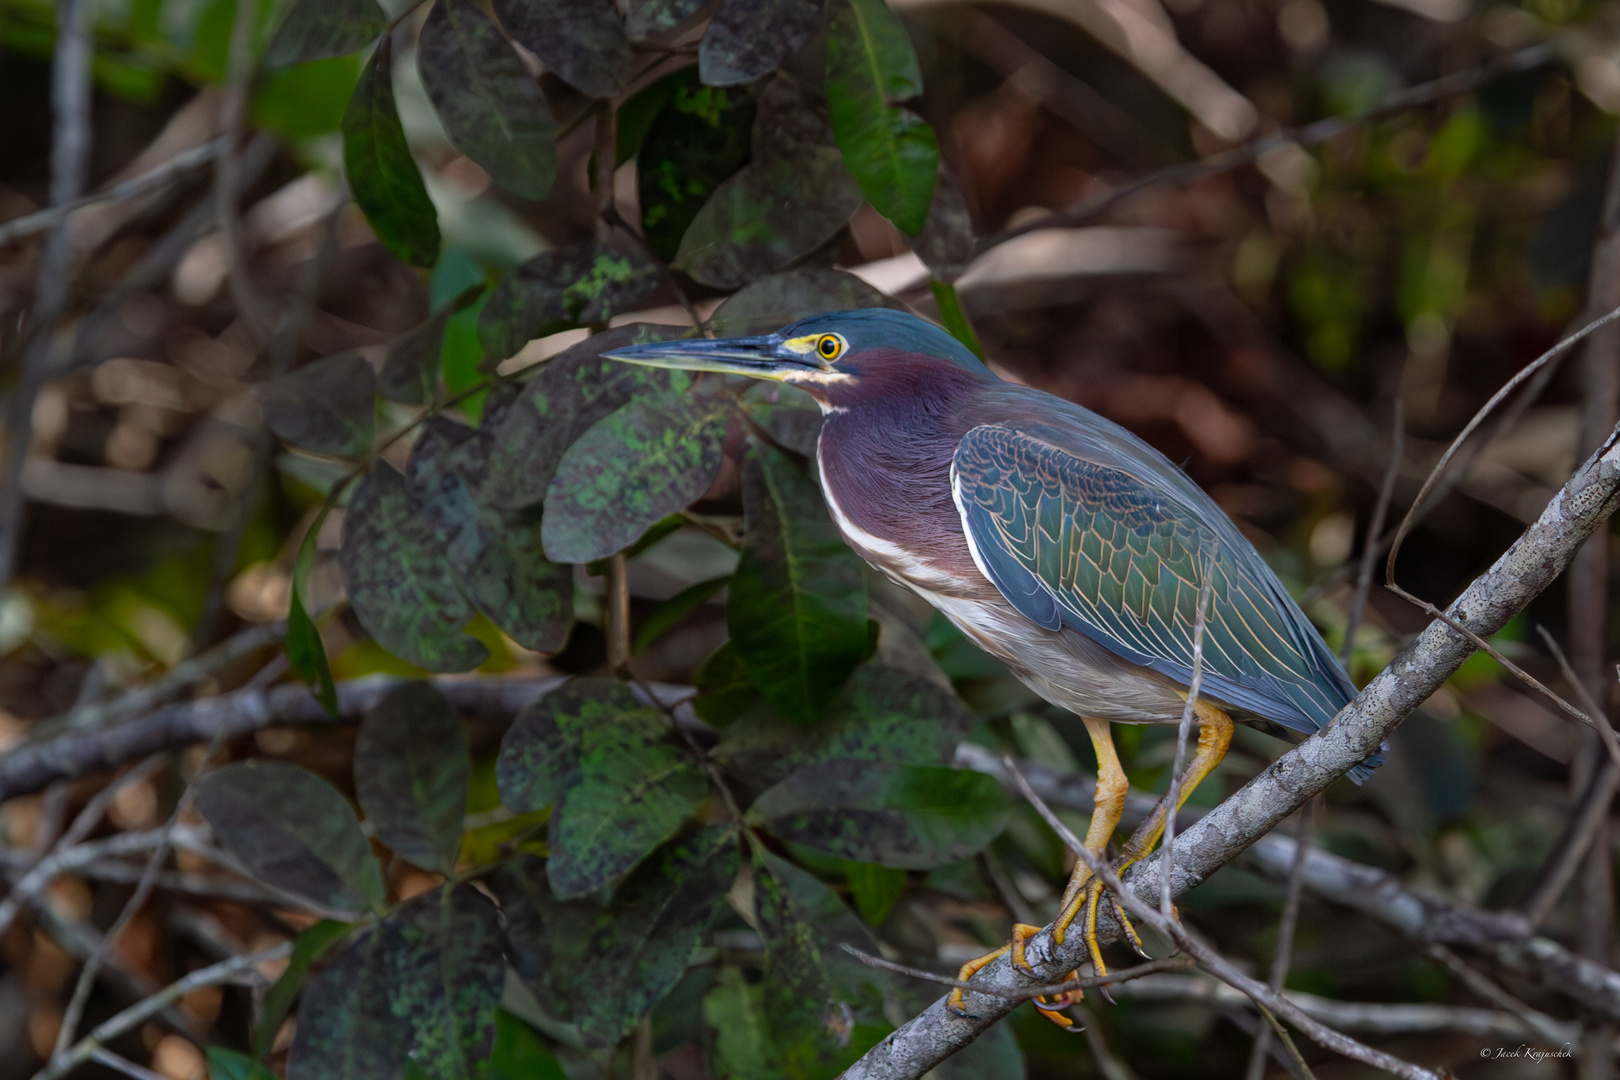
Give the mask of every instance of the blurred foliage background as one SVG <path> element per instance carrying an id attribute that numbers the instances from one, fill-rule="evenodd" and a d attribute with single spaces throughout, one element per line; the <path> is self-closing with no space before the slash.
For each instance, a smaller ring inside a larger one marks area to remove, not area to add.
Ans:
<path id="1" fill-rule="evenodd" d="M 1020 4 L 909 0 L 893 4 L 919 61 L 923 87 L 910 105 L 931 127 L 980 241 L 1120 192 L 1132 179 L 1324 118 L 1364 116 L 1398 92 L 1515 56 L 1522 60 L 1314 142 L 1281 137 L 1237 167 L 1148 187 L 1094 219 L 982 247 L 954 290 L 997 372 L 1088 406 L 1135 431 L 1187 469 L 1241 525 L 1338 649 L 1400 402 L 1405 437 L 1392 500 L 1397 519 L 1449 440 L 1506 379 L 1587 315 L 1620 108 L 1620 42 L 1613 5 L 1583 0 L 1033 0 Z M 309 298 L 286 361 L 355 353 L 379 369 L 405 335 L 442 314 L 425 369 L 463 421 L 480 420 L 487 372 L 527 369 L 580 344 L 588 330 L 517 326 L 507 357 L 490 352 L 483 287 L 535 256 L 595 240 L 604 204 L 679 267 L 682 237 L 708 193 L 752 159 L 753 92 L 704 86 L 689 74 L 708 7 L 635 56 L 634 74 L 616 89 L 617 141 L 602 141 L 588 95 L 527 54 L 556 125 L 555 181 L 518 194 L 456 148 L 419 76 L 416 37 L 427 10 L 389 10 L 393 94 L 443 241 L 413 268 L 348 198 L 341 130 L 365 51 L 261 70 L 247 83 L 237 238 L 213 231 L 209 158 L 147 193 L 90 207 L 72 218 L 74 309 L 94 310 L 37 396 L 20 484 L 29 504 L 14 575 L 0 600 L 0 753 L 22 747 L 51 719 L 121 700 L 224 639 L 250 644 L 186 685 L 196 698 L 287 678 L 275 627 L 288 615 L 296 557 L 345 463 L 270 443 L 255 386 L 273 373 L 233 281 L 233 253 L 259 293 Z M 1594 767 L 1594 745 L 1487 656 L 1478 656 L 1395 736 L 1389 761 L 1365 787 L 1334 787 L 1317 838 L 1326 849 L 1467 905 L 1500 910 L 1525 901 Z M 94 73 L 89 190 L 131 178 L 220 136 L 236 0 L 99 0 L 89 5 Z M 1404 546 L 1397 575 L 1415 594 L 1444 603 L 1512 541 L 1584 455 L 1582 417 L 1612 356 L 1558 366 L 1463 463 Z M 1004 940 L 1014 915 L 1050 917 L 1065 870 L 1062 846 L 1022 807 L 981 855 L 926 872 L 894 870 L 783 848 L 908 962 L 942 971 Z M 1118 1005 L 1090 999 L 1094 1041 L 1071 1038 L 1022 1009 L 962 1077 L 1212 1077 L 1244 1074 L 1254 1022 L 1242 1008 L 1170 989 L 1157 996 L 1120 989 Z M 735 570 L 743 448 L 736 435 L 703 498 L 626 562 L 636 677 L 688 686 L 727 637 L 725 578 Z M 84 943 L 109 927 L 130 895 L 140 863 L 112 858 L 53 879 L 42 906 L 0 936 L 0 1077 L 32 1076 L 52 1053 Z M 0 343 L 13 366 L 44 242 L 4 228 L 49 203 L 55 10 L 41 0 L 0 0 Z M 287 940 L 309 920 L 192 880 L 207 861 L 187 851 L 119 939 L 86 1014 L 92 1024 L 198 965 Z M 521 1075 L 767 1075 L 715 1040 L 748 993 L 716 975 L 715 956 L 747 954 L 747 928 L 732 916 L 644 1029 L 647 1049 L 591 1058 L 501 1012 L 499 1067 Z M 1095 768 L 1080 724 L 1037 700 L 913 599 L 868 580 L 884 661 L 940 674 L 973 710 L 972 741 L 1082 773 Z M 1481 1005 L 1454 973 L 1382 924 L 1306 894 L 1288 987 L 1349 1002 Z M 905 233 L 866 203 L 795 264 L 807 273 L 733 318 L 725 332 L 762 329 L 864 286 L 813 274 L 834 267 L 930 318 L 941 300 Z M 172 1080 L 204 1075 L 203 1044 L 247 1048 L 257 990 L 211 986 L 119 1038 L 116 1052 Z M 576 618 L 555 651 L 533 652 L 482 615 L 468 629 L 488 652 L 479 674 L 521 680 L 605 672 L 610 648 L 603 567 L 579 567 L 565 587 Z M 425 674 L 381 645 L 342 601 L 342 506 L 313 535 L 304 591 L 336 680 Z M 1546 593 L 1495 642 L 1506 656 L 1571 694 L 1540 629 L 1607 673 L 1610 581 Z M 1187 924 L 1258 973 L 1272 960 L 1283 885 L 1231 866 L 1181 902 Z M 1611 1075 L 1612 1057 L 1481 1060 L 1482 1035 L 1442 1027 L 1385 1038 L 1392 1051 L 1472 1077 Z M 98 772 L 0 803 L 7 872 L 14 883 L 108 781 Z M 227 743 L 227 756 L 298 763 L 352 793 L 355 729 L 317 724 L 272 726 Z M 1590 866 L 1546 913 L 1544 932 L 1611 962 L 1614 879 L 1604 830 Z M 716 271 L 665 274 L 598 325 L 707 319 L 739 283 Z M 493 777 L 500 726 L 472 724 L 466 860 L 481 862 L 517 829 L 478 841 L 478 827 L 505 823 Z M 1425 618 L 1375 586 L 1349 655 L 1358 684 L 1380 669 Z M 156 828 L 176 806 L 181 773 L 163 768 L 118 789 L 91 838 Z M 1164 791 L 1174 732 L 1123 727 L 1117 734 L 1133 788 Z M 1210 806 L 1281 752 L 1281 743 L 1247 730 L 1196 801 Z M 395 858 L 385 874 L 391 900 L 419 895 L 439 878 Z M 1504 976 L 1511 991 L 1555 1018 L 1583 1019 L 1566 997 Z M 376 430 L 397 433 L 421 410 L 395 402 L 380 406 Z M 266 3 L 248 28 L 259 51 L 287 12 Z M 1310 1053 L 1321 1077 L 1367 1071 Z M 1597 628 L 1574 610 L 1597 589 Z M 381 452 L 403 468 L 411 438 Z M 611 195 L 596 180 L 611 149 Z"/>

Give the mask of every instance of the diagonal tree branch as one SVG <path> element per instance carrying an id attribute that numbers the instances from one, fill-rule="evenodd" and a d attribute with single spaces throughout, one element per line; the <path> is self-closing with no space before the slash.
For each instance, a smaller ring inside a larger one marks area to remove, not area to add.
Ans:
<path id="1" fill-rule="evenodd" d="M 1269 766 L 1246 786 L 1191 826 L 1179 841 L 1169 872 L 1173 894 L 1183 894 L 1245 851 L 1316 794 L 1377 749 L 1381 741 L 1452 675 L 1475 650 L 1472 641 L 1443 620 L 1435 620 L 1324 729 Z M 1612 514 L 1620 497 L 1620 432 L 1618 428 L 1553 498 L 1538 520 L 1448 608 L 1447 615 L 1476 636 L 1489 637 L 1561 575 L 1585 540 Z M 957 1016 L 940 1000 L 887 1037 L 845 1073 L 846 1080 L 913 1080 L 973 1041 L 1014 1006 L 1003 999 L 978 996 L 972 1016 Z M 1049 931 L 1032 938 L 1026 952 L 1038 981 L 1053 982 L 1084 961 L 1085 945 L 1079 934 L 1054 947 Z M 1155 858 L 1137 867 L 1125 883 L 1139 897 L 1157 897 L 1163 859 Z M 975 977 L 995 986 L 1019 987 L 1031 980 L 1003 957 Z M 1111 919 L 1100 919 L 1099 940 L 1116 941 L 1121 930 Z"/>

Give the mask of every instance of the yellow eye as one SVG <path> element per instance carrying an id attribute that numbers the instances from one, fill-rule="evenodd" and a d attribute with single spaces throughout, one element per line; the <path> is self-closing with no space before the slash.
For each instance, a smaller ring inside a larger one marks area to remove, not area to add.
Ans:
<path id="1" fill-rule="evenodd" d="M 819 338 L 816 347 L 818 353 L 823 360 L 831 361 L 837 358 L 844 349 L 844 341 L 836 334 L 824 334 Z"/>

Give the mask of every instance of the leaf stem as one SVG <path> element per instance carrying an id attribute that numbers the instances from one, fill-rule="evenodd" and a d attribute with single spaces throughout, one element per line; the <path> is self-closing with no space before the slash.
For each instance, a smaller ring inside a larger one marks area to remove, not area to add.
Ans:
<path id="1" fill-rule="evenodd" d="M 973 352 L 982 362 L 985 358 L 984 350 L 961 304 L 959 296 L 953 283 L 932 276 L 929 281 L 929 287 L 936 301 L 944 327 L 949 333 Z"/>

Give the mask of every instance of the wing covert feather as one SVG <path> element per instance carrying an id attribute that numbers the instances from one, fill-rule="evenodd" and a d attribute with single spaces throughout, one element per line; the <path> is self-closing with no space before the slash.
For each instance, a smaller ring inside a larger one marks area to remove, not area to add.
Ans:
<path id="1" fill-rule="evenodd" d="M 1211 603 L 1205 626 L 1204 679 L 1212 695 L 1303 732 L 1318 729 L 1347 701 L 1342 671 L 1258 555 L 1227 522 L 1211 522 L 1204 511 L 1114 465 L 1093 462 L 1041 438 L 1002 424 L 972 428 L 958 446 L 951 471 L 954 493 L 977 564 L 1021 613 L 1052 630 L 1065 622 L 1117 654 L 1185 683 L 1191 678 L 1194 621 L 1202 582 L 1211 580 Z"/>

